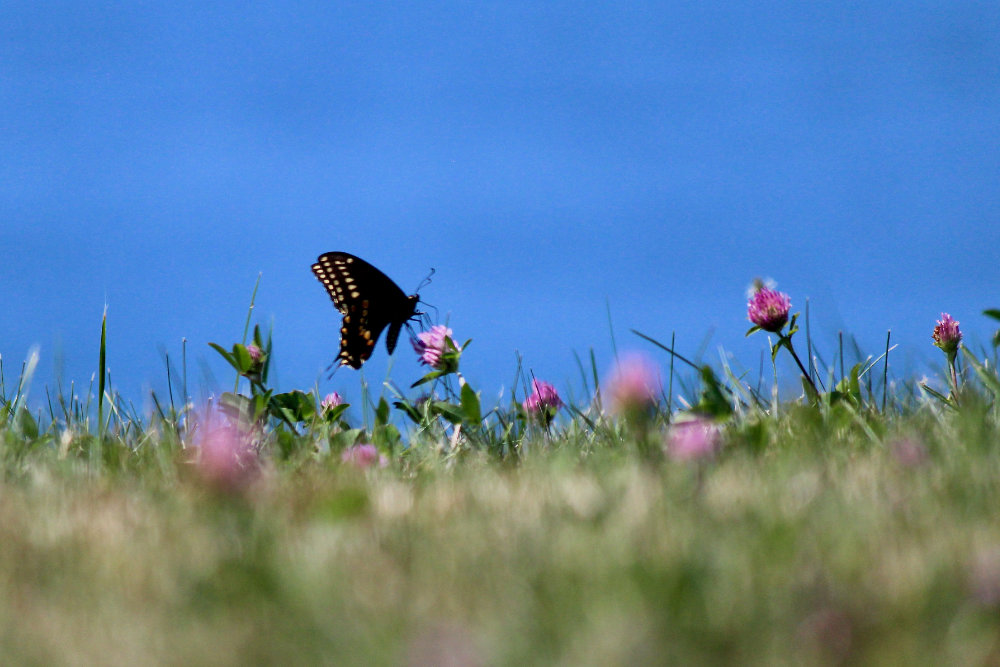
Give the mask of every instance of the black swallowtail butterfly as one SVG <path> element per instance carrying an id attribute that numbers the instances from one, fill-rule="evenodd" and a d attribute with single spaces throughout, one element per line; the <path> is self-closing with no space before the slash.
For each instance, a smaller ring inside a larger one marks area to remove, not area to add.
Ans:
<path id="1" fill-rule="evenodd" d="M 337 309 L 343 314 L 338 362 L 359 369 L 370 356 L 383 329 L 389 326 L 386 342 L 388 353 L 393 354 L 402 326 L 416 314 L 417 295 L 408 296 L 390 279 L 375 267 L 359 258 L 345 252 L 330 252 L 321 255 L 311 269 L 328 293 Z"/>

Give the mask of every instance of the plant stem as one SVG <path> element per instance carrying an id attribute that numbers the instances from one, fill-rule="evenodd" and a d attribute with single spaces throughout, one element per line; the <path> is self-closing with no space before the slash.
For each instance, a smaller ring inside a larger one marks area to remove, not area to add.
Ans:
<path id="1" fill-rule="evenodd" d="M 956 403 L 958 402 L 958 382 L 955 361 L 955 356 L 949 356 L 948 362 L 952 386 L 952 391 L 953 397 Z"/>
<path id="2" fill-rule="evenodd" d="M 805 368 L 794 349 L 790 336 L 785 338 L 788 349 L 798 366 L 803 376 L 809 383 L 812 388 L 817 395 L 820 393 L 810 375 Z"/>

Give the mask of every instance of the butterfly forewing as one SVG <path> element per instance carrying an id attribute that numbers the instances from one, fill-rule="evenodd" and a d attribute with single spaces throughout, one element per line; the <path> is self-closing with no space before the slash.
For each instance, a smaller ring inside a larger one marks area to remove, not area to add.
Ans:
<path id="1" fill-rule="evenodd" d="M 343 316 L 338 361 L 343 365 L 349 365 L 357 369 L 369 358 L 382 331 L 387 325 L 392 324 L 389 332 L 398 335 L 399 330 L 415 313 L 417 296 L 408 296 L 388 277 L 372 265 L 350 254 L 341 252 L 330 252 L 320 256 L 311 268 Z M 395 335 L 386 340 L 390 355 L 395 347 Z"/>

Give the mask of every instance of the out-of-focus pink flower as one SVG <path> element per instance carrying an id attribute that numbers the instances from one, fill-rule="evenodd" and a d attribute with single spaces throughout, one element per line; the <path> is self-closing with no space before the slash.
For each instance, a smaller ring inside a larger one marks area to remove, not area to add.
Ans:
<path id="1" fill-rule="evenodd" d="M 250 356 L 253 362 L 256 363 L 260 361 L 263 355 L 262 349 L 258 346 L 254 344 L 251 344 L 245 347 Z"/>
<path id="2" fill-rule="evenodd" d="M 198 443 L 199 451 L 197 462 L 199 472 L 205 481 L 220 490 L 228 492 L 239 491 L 250 483 L 259 472 L 259 464 L 256 454 L 246 438 L 242 436 L 235 427 L 216 425 L 209 427 Z"/>
<path id="3" fill-rule="evenodd" d="M 811 645 L 832 663 L 838 664 L 848 661 L 854 643 L 855 635 L 854 624 L 850 615 L 843 610 L 831 607 L 826 607 L 817 610 L 805 618 L 799 626 L 797 634 L 799 640 Z"/>
<path id="4" fill-rule="evenodd" d="M 361 468 L 366 468 L 376 464 L 380 467 L 385 467 L 388 463 L 388 458 L 377 451 L 376 447 L 372 444 L 362 443 L 364 444 L 356 444 L 344 450 L 341 456 L 341 461 L 355 466 Z"/>
<path id="5" fill-rule="evenodd" d="M 770 288 L 761 283 L 757 286 L 756 290 L 750 298 L 747 305 L 748 318 L 751 322 L 765 331 L 774 332 L 779 332 L 787 322 L 791 304 L 790 299 L 788 295 Z"/>
<path id="6" fill-rule="evenodd" d="M 959 328 L 959 322 L 953 319 L 951 315 L 947 313 L 941 313 L 941 319 L 937 321 L 933 331 L 932 337 L 936 346 L 952 357 L 957 351 L 962 338 L 962 334 Z"/>
<path id="7" fill-rule="evenodd" d="M 926 461 L 928 457 L 927 448 L 919 440 L 909 437 L 905 437 L 896 440 L 891 443 L 891 450 L 898 463 L 905 467 L 915 467 L 920 465 Z"/>
<path id="8" fill-rule="evenodd" d="M 411 640 L 405 665 L 420 666 L 453 667 L 479 667 L 490 664 L 482 652 L 472 632 L 467 627 L 457 624 L 441 624 L 423 629 Z"/>
<path id="9" fill-rule="evenodd" d="M 648 409 L 657 403 L 662 387 L 661 377 L 658 366 L 643 354 L 630 354 L 619 360 L 606 383 L 607 394 L 610 399 L 612 411 L 618 414 L 625 414 Z"/>
<path id="10" fill-rule="evenodd" d="M 321 411 L 324 412 L 342 404 L 344 402 L 341 396 L 336 392 L 331 392 L 324 397 L 320 403 Z"/>
<path id="11" fill-rule="evenodd" d="M 972 597 L 984 607 L 993 608 L 1000 606 L 1000 549 L 994 548 L 988 549 L 982 549 L 974 555 L 968 566 L 968 583 Z"/>
<path id="12" fill-rule="evenodd" d="M 414 349 L 420 357 L 420 362 L 435 369 L 443 369 L 442 355 L 451 349 L 446 341 L 453 334 L 451 329 L 442 325 L 436 325 L 431 327 L 429 331 L 418 333 L 416 339 L 412 341 Z"/>
<path id="13" fill-rule="evenodd" d="M 684 421 L 676 422 L 670 426 L 667 436 L 667 449 L 670 456 L 678 460 L 698 460 L 712 457 L 718 449 L 720 442 L 720 434 L 719 427 L 710 421 L 700 417 Z"/>
<path id="14" fill-rule="evenodd" d="M 522 404 L 523 408 L 530 413 L 537 413 L 549 408 L 558 409 L 564 405 L 554 386 L 550 383 L 534 379 L 532 382 L 533 392 Z"/>

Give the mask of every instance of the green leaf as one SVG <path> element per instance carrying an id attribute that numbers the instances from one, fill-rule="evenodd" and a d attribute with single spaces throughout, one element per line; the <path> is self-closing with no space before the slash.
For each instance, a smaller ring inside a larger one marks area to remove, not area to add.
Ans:
<path id="1" fill-rule="evenodd" d="M 417 381 L 412 384 L 410 388 L 414 388 L 424 384 L 432 381 L 449 373 L 445 370 L 436 370 L 428 373 Z"/>
<path id="2" fill-rule="evenodd" d="M 745 335 L 745 337 L 747 337 L 756 332 L 761 330 L 761 326 L 755 325 L 748 329 Z"/>
<path id="3" fill-rule="evenodd" d="M 480 425 L 482 421 L 480 402 L 479 397 L 469 384 L 467 383 L 462 386 L 461 393 L 461 405 L 466 417 L 466 422 L 471 424 Z"/>
<path id="4" fill-rule="evenodd" d="M 324 419 L 330 422 L 336 422 L 340 417 L 348 408 L 350 404 L 343 403 L 332 408 L 324 410 L 322 413 Z"/>
<path id="5" fill-rule="evenodd" d="M 837 384 L 835 388 L 835 392 L 841 394 L 843 398 L 848 399 L 856 405 L 860 405 L 861 401 L 861 391 L 859 379 L 864 362 L 859 362 L 852 367 L 846 376 L 841 379 Z M 832 399 L 839 398 L 831 396 Z"/>
<path id="6" fill-rule="evenodd" d="M 235 366 L 239 373 L 243 374 L 250 370 L 253 364 L 253 360 L 245 346 L 241 344 L 234 344 L 232 351 L 233 356 L 235 360 Z"/>
<path id="7" fill-rule="evenodd" d="M 348 430 L 340 431 L 330 436 L 330 448 L 331 452 L 339 452 L 356 443 L 363 432 L 359 429 L 350 429 Z"/>
<path id="8" fill-rule="evenodd" d="M 728 390 L 721 384 L 710 366 L 706 365 L 700 369 L 703 388 L 698 402 L 694 407 L 692 411 L 720 417 L 730 416 L 732 412 L 732 407 L 728 394 Z"/>
<path id="9" fill-rule="evenodd" d="M 973 367 L 986 388 L 990 391 L 995 400 L 1000 400 L 1000 380 L 995 373 L 986 368 L 964 345 L 961 349 L 965 355 L 967 360 Z"/>
<path id="10" fill-rule="evenodd" d="M 375 412 L 375 423 L 376 427 L 388 424 L 390 409 L 388 404 L 384 397 L 381 397 Z"/>
<path id="11" fill-rule="evenodd" d="M 801 382 L 806 396 L 812 404 L 816 405 L 819 401 L 819 395 L 812 384 L 806 376 L 801 376 Z"/>
<path id="12" fill-rule="evenodd" d="M 790 342 L 788 337 L 784 336 L 779 336 L 777 343 L 771 349 L 772 364 L 775 360 L 779 350 L 783 347 L 788 347 Z"/>
<path id="13" fill-rule="evenodd" d="M 239 420 L 242 415 L 249 414 L 250 410 L 250 399 L 243 395 L 230 392 L 226 392 L 221 395 L 219 400 L 220 408 L 226 415 L 235 421 Z"/>
<path id="14" fill-rule="evenodd" d="M 283 460 L 289 459 L 298 447 L 300 441 L 296 438 L 295 434 L 285 429 L 275 431 L 277 447 Z"/>
<path id="15" fill-rule="evenodd" d="M 228 351 L 216 343 L 210 342 L 209 346 L 216 350 L 225 360 L 237 370 L 239 370 L 237 362 L 234 356 Z"/>
<path id="16" fill-rule="evenodd" d="M 393 405 L 398 409 L 404 412 L 414 423 L 419 424 L 422 422 L 422 417 L 415 407 L 407 401 L 396 401 Z"/>
<path id="17" fill-rule="evenodd" d="M 946 405 L 953 406 L 950 398 L 946 396 L 935 390 L 925 383 L 920 383 L 920 387 L 932 396 Z"/>
<path id="18" fill-rule="evenodd" d="M 380 449 L 388 450 L 390 453 L 396 449 L 396 445 L 400 442 L 401 438 L 399 431 L 393 424 L 385 424 L 374 429 L 372 436 L 372 444 L 374 444 Z"/>
<path id="19" fill-rule="evenodd" d="M 431 405 L 432 413 L 442 417 L 453 424 L 460 424 L 463 420 L 464 414 L 460 407 L 444 401 L 434 401 Z"/>
<path id="20" fill-rule="evenodd" d="M 37 422 L 27 408 L 21 408 L 18 420 L 18 426 L 21 433 L 23 435 L 29 440 L 33 440 L 38 437 L 39 430 Z"/>
<path id="21" fill-rule="evenodd" d="M 315 414 L 315 402 L 311 393 L 307 394 L 299 390 L 295 390 L 291 392 L 279 394 L 272 397 L 271 402 L 272 413 L 276 416 L 282 416 L 289 421 L 295 423 L 306 421 L 312 418 Z M 275 410 L 280 410 L 282 415 L 277 414 Z"/>
<path id="22" fill-rule="evenodd" d="M 272 391 L 270 390 L 262 394 L 258 394 L 253 396 L 250 401 L 251 411 L 251 420 L 254 422 L 258 421 L 268 413 L 268 406 L 270 402 Z"/>
<path id="23" fill-rule="evenodd" d="M 1000 321 L 1000 309 L 988 309 L 983 311 L 983 315 L 985 315 L 994 319 Z"/>

